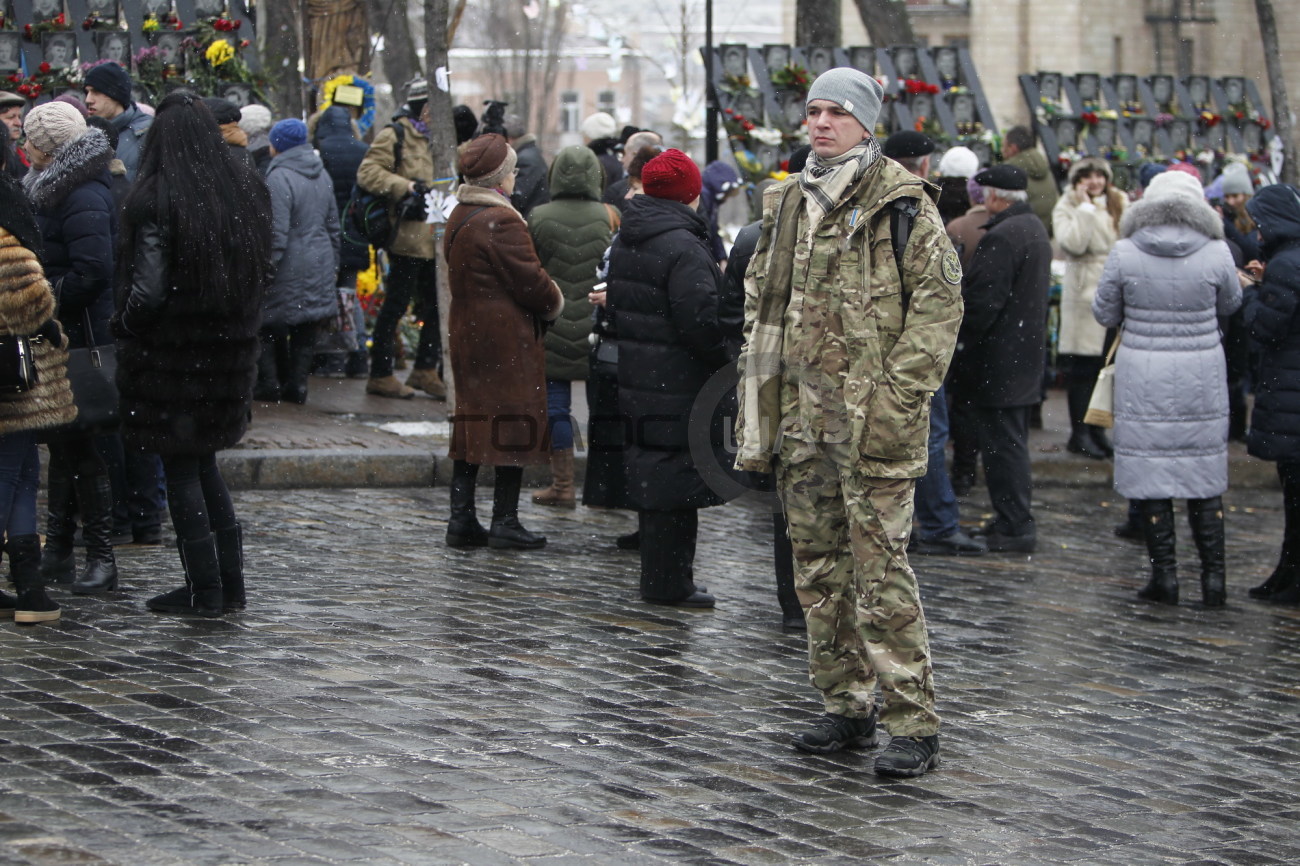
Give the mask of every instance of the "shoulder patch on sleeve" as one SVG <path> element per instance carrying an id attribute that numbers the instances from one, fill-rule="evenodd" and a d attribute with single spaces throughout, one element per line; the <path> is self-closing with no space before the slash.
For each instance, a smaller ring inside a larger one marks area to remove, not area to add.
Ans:
<path id="1" fill-rule="evenodd" d="M 949 249 L 944 255 L 942 261 L 942 270 L 944 279 L 950 283 L 955 284 L 959 284 L 962 279 L 962 270 L 959 257 L 954 250 Z"/>

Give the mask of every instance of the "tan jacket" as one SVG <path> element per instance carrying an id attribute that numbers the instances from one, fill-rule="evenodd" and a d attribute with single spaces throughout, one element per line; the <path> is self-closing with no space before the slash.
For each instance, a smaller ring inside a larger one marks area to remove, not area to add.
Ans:
<path id="1" fill-rule="evenodd" d="M 389 202 L 391 215 L 396 219 L 396 204 L 408 193 L 410 180 L 418 180 L 428 185 L 434 178 L 434 166 L 428 138 L 417 131 L 408 117 L 400 117 L 395 122 L 403 127 L 402 159 L 400 167 L 395 165 L 396 132 L 389 126 L 379 131 L 358 169 L 357 180 L 361 187 L 371 193 L 382 196 Z M 422 221 L 402 221 L 395 240 L 388 251 L 396 255 L 424 259 L 434 259 L 436 250 L 432 226 Z"/>

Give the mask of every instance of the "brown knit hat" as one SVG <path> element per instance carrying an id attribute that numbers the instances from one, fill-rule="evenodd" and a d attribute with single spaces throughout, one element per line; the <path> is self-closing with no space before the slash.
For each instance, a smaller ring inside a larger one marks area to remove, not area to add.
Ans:
<path id="1" fill-rule="evenodd" d="M 474 138 L 462 145 L 458 163 L 459 170 L 466 182 L 472 185 L 488 188 L 497 187 L 515 168 L 517 160 L 515 152 L 504 137 L 498 134 L 491 133 Z"/>

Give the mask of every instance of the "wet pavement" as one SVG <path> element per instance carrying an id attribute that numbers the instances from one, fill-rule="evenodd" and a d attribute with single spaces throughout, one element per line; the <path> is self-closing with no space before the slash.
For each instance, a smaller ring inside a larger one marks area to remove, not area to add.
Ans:
<path id="1" fill-rule="evenodd" d="M 248 611 L 217 622 L 160 617 L 145 612 L 144 599 L 177 583 L 173 548 L 120 547 L 124 591 L 100 600 L 68 597 L 62 622 L 53 626 L 0 625 L 0 863 L 69 864 L 411 863 L 416 864 L 1294 863 L 1300 861 L 1296 798 L 1300 736 L 1300 609 L 1270 607 L 1244 597 L 1269 571 L 1281 530 L 1280 497 L 1264 489 L 1229 493 L 1229 608 L 1203 611 L 1192 567 L 1186 567 L 1183 605 L 1152 607 L 1133 598 L 1144 573 L 1142 549 L 1109 535 L 1120 508 L 1102 488 L 1040 490 L 1037 503 L 1042 550 L 1033 557 L 915 558 L 930 619 L 943 730 L 943 767 L 920 780 L 886 781 L 871 775 L 869 753 L 809 756 L 788 747 L 789 734 L 818 713 L 805 673 L 802 638 L 779 631 L 765 513 L 732 506 L 704 512 L 697 575 L 720 599 L 711 613 L 651 607 L 636 600 L 637 558 L 611 545 L 633 522 L 625 512 L 524 508 L 523 520 L 552 539 L 538 552 L 448 551 L 441 543 L 448 498 L 443 488 L 240 492 L 252 594 Z M 1181 562 L 1196 563 L 1185 521 L 1179 521 Z M 964 519 L 978 521 L 986 501 L 977 493 L 965 500 Z"/>

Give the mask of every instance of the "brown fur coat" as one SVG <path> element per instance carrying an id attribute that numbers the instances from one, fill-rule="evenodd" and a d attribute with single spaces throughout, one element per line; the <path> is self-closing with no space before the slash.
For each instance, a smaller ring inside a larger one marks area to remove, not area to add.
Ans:
<path id="1" fill-rule="evenodd" d="M 56 346 L 46 338 L 32 344 L 38 380 L 36 387 L 20 395 L 0 398 L 0 434 L 57 427 L 71 422 L 77 415 L 66 373 L 68 340 L 60 333 L 60 344 Z M 34 335 L 52 318 L 54 306 L 52 291 L 35 254 L 6 229 L 0 227 L 0 335 Z"/>

